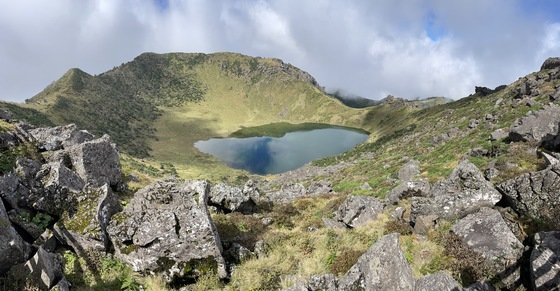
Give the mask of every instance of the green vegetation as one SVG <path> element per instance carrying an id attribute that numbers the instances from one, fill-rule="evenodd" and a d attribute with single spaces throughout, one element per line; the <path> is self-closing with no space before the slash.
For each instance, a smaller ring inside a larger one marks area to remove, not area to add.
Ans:
<path id="1" fill-rule="evenodd" d="M 22 210 L 20 214 L 20 216 L 24 221 L 33 223 L 35 225 L 44 230 L 54 221 L 53 217 L 49 215 L 44 213 L 38 212 L 34 214 L 30 212 Z"/>
<path id="2" fill-rule="evenodd" d="M 332 272 L 341 274 L 346 272 L 357 260 L 362 253 L 383 234 L 383 227 L 388 215 L 382 214 L 378 220 L 369 224 L 349 230 L 324 228 L 321 219 L 329 215 L 341 202 L 343 196 L 334 195 L 320 198 L 307 198 L 298 200 L 288 206 L 277 207 L 269 214 L 273 219 L 274 223 L 264 229 L 264 232 L 257 233 L 255 239 L 262 239 L 267 246 L 266 255 L 243 262 L 235 269 L 230 283 L 225 287 L 231 290 L 271 290 L 289 286 L 293 282 L 285 279 L 293 275 L 293 279 L 300 278 L 305 278 L 311 275 Z M 221 237 L 220 227 L 217 227 Z"/>
<path id="3" fill-rule="evenodd" d="M 21 144 L 15 147 L 9 148 L 4 150 L 0 149 L 0 174 L 7 173 L 15 168 L 17 159 L 24 157 L 32 159 L 41 160 L 41 155 L 33 145 L 25 143 L 26 144 Z"/>
<path id="4" fill-rule="evenodd" d="M 64 276 L 73 284 L 73 288 L 79 289 L 96 290 L 117 290 L 136 291 L 141 290 L 142 282 L 138 275 L 134 273 L 128 265 L 114 258 L 98 253 L 89 253 L 84 256 L 78 256 L 68 250 L 63 253 L 65 263 Z"/>
<path id="5" fill-rule="evenodd" d="M 308 131 L 316 129 L 335 128 L 339 128 L 357 131 L 362 133 L 369 134 L 365 131 L 360 129 L 350 127 L 340 126 L 335 126 L 327 124 L 315 123 L 308 123 L 292 124 L 285 122 L 281 122 L 277 123 L 273 123 L 259 126 L 251 127 L 244 127 L 230 134 L 230 137 L 234 137 L 241 138 L 261 136 L 281 137 L 290 132 L 301 131 Z"/>
<path id="6" fill-rule="evenodd" d="M 17 104 L 5 102 L 0 101 L 0 109 L 8 110 L 12 114 L 12 118 L 19 120 L 24 120 L 35 126 L 52 126 L 53 123 L 46 114 L 30 107 L 22 104 Z"/>

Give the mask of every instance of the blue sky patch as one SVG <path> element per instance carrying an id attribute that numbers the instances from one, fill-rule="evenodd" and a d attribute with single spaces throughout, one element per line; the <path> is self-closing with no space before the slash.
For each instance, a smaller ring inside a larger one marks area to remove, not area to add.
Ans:
<path id="1" fill-rule="evenodd" d="M 424 24 L 424 29 L 429 38 L 433 41 L 437 41 L 439 40 L 446 35 L 446 31 L 444 27 L 439 23 L 435 14 L 433 11 L 429 11 L 426 17 Z"/>
<path id="2" fill-rule="evenodd" d="M 163 11 L 167 10 L 169 7 L 169 0 L 153 0 L 158 8 Z"/>

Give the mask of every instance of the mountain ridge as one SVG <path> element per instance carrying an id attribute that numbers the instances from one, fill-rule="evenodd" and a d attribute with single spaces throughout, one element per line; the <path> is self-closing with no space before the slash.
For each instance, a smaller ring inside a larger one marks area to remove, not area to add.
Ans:
<path id="1" fill-rule="evenodd" d="M 400 115 L 420 108 L 405 108 L 384 104 L 364 109 L 356 109 L 348 107 L 338 100 L 329 96 L 310 74 L 279 59 L 271 58 L 251 57 L 235 53 L 172 53 L 166 54 L 144 53 L 129 61 L 97 75 L 92 75 L 77 68 L 70 69 L 62 77 L 28 100 L 22 107 L 40 112 L 56 124 L 74 123 L 81 128 L 87 128 L 96 134 L 109 133 L 124 151 L 138 157 L 150 157 L 165 162 L 177 162 L 177 153 L 184 153 L 178 161 L 194 160 L 199 169 L 192 173 L 185 167 L 180 167 L 187 176 L 206 172 L 207 164 L 215 165 L 219 172 L 228 172 L 228 169 L 210 157 L 201 154 L 191 146 L 195 141 L 213 137 L 226 136 L 242 128 L 281 122 L 294 123 L 323 123 L 360 128 L 378 135 L 393 131 L 391 124 L 381 123 L 377 116 Z"/>

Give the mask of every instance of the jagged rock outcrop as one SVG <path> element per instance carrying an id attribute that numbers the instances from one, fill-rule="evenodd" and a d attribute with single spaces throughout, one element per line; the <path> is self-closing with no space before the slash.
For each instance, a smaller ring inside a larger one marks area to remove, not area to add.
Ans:
<path id="1" fill-rule="evenodd" d="M 150 185 L 138 191 L 124 210 L 113 218 L 108 228 L 108 232 L 116 248 L 118 257 L 131 265 L 136 272 L 159 271 L 167 272 L 168 278 L 190 276 L 197 276 L 189 271 L 196 272 L 199 263 L 214 265 L 221 279 L 227 276 L 222 251 L 221 243 L 207 209 L 209 186 L 206 181 L 196 181 L 182 182 L 174 180 L 163 180 Z"/>
<path id="2" fill-rule="evenodd" d="M 212 185 L 209 195 L 209 204 L 225 212 L 235 212 L 235 211 L 247 214 L 256 211 L 256 203 L 250 195 L 254 195 L 254 191 L 252 187 L 247 185 L 242 189 L 222 183 Z"/>
<path id="3" fill-rule="evenodd" d="M 558 216 L 559 212 L 556 210 L 560 202 L 560 165 L 552 165 L 545 169 L 540 171 L 527 173 L 501 183 L 497 187 L 504 196 L 505 202 L 513 208 L 514 210 L 523 215 L 527 215 L 533 218 L 551 221 L 558 221 Z"/>
<path id="4" fill-rule="evenodd" d="M 16 162 L 15 174 L 26 184 L 32 186 L 36 185 L 36 174 L 40 171 L 42 166 L 41 163 L 35 160 L 23 157 L 17 159 Z"/>
<path id="5" fill-rule="evenodd" d="M 24 262 L 28 259 L 31 251 L 30 246 L 24 241 L 11 224 L 2 200 L 0 198 L 0 275 L 7 271 L 13 265 Z"/>
<path id="6" fill-rule="evenodd" d="M 62 245 L 67 246 L 74 251 L 77 255 L 82 256 L 86 256 L 88 253 L 93 252 L 101 253 L 106 251 L 106 245 L 99 238 L 99 234 L 93 234 L 98 237 L 96 239 L 92 238 L 88 235 L 80 232 L 68 229 L 63 222 L 57 222 L 53 227 L 53 234 L 56 238 Z"/>
<path id="7" fill-rule="evenodd" d="M 106 229 L 113 215 L 122 210 L 119 197 L 115 194 L 109 186 L 106 184 L 97 188 L 89 187 L 75 197 L 75 207 L 64 213 L 60 221 L 55 224 L 54 229 L 55 235 L 60 242 L 70 247 L 77 253 L 90 250 L 97 251 L 111 251 L 111 244 Z"/>
<path id="8" fill-rule="evenodd" d="M 558 57 L 551 57 L 547 59 L 546 59 L 542 65 L 540 69 L 541 70 L 546 70 L 550 69 L 559 68 L 560 66 L 560 58 Z"/>
<path id="9" fill-rule="evenodd" d="M 382 237 L 359 258 L 357 263 L 341 278 L 339 279 L 338 286 L 340 290 L 397 290 L 401 291 L 414 290 L 415 280 L 412 274 L 412 270 L 408 264 L 400 247 L 399 238 L 399 234 L 394 233 Z"/>
<path id="10" fill-rule="evenodd" d="M 33 154 L 34 159 L 22 157 L 17 159 L 13 171 L 0 175 L 0 247 L 0 274 L 9 270 L 9 276 L 16 277 L 24 276 L 27 283 L 42 290 L 57 289 L 68 290 L 70 285 L 63 277 L 62 258 L 53 252 L 60 244 L 68 246 L 80 256 L 85 256 L 88 251 L 109 251 L 111 246 L 106 230 L 112 215 L 121 210 L 120 199 L 113 193 L 109 183 L 116 188 L 122 184 L 118 152 L 108 136 L 95 140 L 89 132 L 77 130 L 75 125 L 47 128 L 34 129 L 23 123 L 16 125 L 13 134 L 18 144 L 25 143 L 26 147 L 36 146 L 38 150 L 43 151 L 43 157 Z M 4 205 L 4 201 L 9 209 L 7 213 Z M 99 185 L 103 180 L 108 183 Z"/>
<path id="11" fill-rule="evenodd" d="M 494 206 L 501 198 L 501 194 L 496 190 L 492 184 L 485 179 L 483 173 L 473 164 L 466 160 L 464 160 L 455 168 L 450 176 L 444 181 L 436 184 L 432 187 L 429 197 L 413 197 L 411 209 L 412 221 L 419 215 L 436 215 L 443 218 L 452 218 L 460 216 L 486 206 Z"/>
<path id="12" fill-rule="evenodd" d="M 24 232 L 23 233 L 29 237 L 34 241 L 40 237 L 44 231 L 43 227 L 38 226 L 37 224 L 32 222 L 31 216 L 32 216 L 30 212 L 25 210 L 19 209 L 13 209 L 8 212 L 8 216 L 12 224 L 20 229 L 20 233 Z"/>
<path id="13" fill-rule="evenodd" d="M 95 212 L 96 215 L 94 216 L 99 226 L 102 240 L 104 244 L 106 252 L 110 250 L 111 242 L 109 236 L 107 232 L 107 228 L 113 216 L 114 215 L 122 210 L 119 198 L 115 195 L 111 189 L 108 184 L 106 184 L 98 189 L 98 193 L 101 194 L 98 199 L 97 206 Z"/>
<path id="14" fill-rule="evenodd" d="M 334 218 L 335 220 L 343 223 L 349 227 L 358 227 L 376 219 L 379 214 L 383 211 L 385 205 L 378 198 L 367 196 L 357 196 L 350 195 L 346 199 L 339 207 L 335 213 Z"/>
<path id="15" fill-rule="evenodd" d="M 547 105 L 541 110 L 535 112 L 531 112 L 526 116 L 516 121 L 510 129 L 509 139 L 513 141 L 518 141 L 533 142 L 550 149 L 556 149 L 560 143 L 560 141 L 558 137 L 560 120 L 560 106 L 554 104 Z"/>
<path id="16" fill-rule="evenodd" d="M 252 257 L 253 253 L 247 248 L 237 243 L 232 243 L 230 247 L 224 252 L 224 256 L 227 260 L 228 262 L 232 262 L 236 264 L 242 263 L 244 261 Z"/>
<path id="17" fill-rule="evenodd" d="M 550 232 L 540 232 L 535 234 L 534 239 L 534 244 L 535 244 L 530 256 L 530 276 L 533 290 L 539 291 L 550 290 L 556 290 L 560 284 L 560 231 L 554 231 Z"/>
<path id="18" fill-rule="evenodd" d="M 64 278 L 64 264 L 62 256 L 59 254 L 48 252 L 42 247 L 39 248 L 35 255 L 22 266 L 17 267 L 10 272 L 15 272 L 19 271 L 28 275 L 26 276 L 26 280 L 31 286 L 35 286 L 41 290 L 50 290 Z"/>
<path id="19" fill-rule="evenodd" d="M 39 149 L 47 151 L 52 151 L 70 147 L 87 141 L 93 140 L 94 136 L 90 133 L 84 130 L 79 130 L 75 124 L 69 124 L 67 125 L 54 127 L 33 129 L 28 132 L 31 134 L 36 141 Z"/>
<path id="20" fill-rule="evenodd" d="M 254 180 L 250 179 L 245 183 L 243 187 L 242 192 L 243 193 L 251 198 L 255 202 L 259 200 L 261 196 L 260 190 L 259 190 L 257 182 Z"/>
<path id="21" fill-rule="evenodd" d="M 119 155 L 115 145 L 107 134 L 102 137 L 73 146 L 67 149 L 68 156 L 69 156 L 74 169 L 84 181 L 94 187 L 99 187 L 105 184 L 118 188 L 122 185 L 122 175 L 120 167 Z"/>
<path id="22" fill-rule="evenodd" d="M 73 171 L 68 168 L 60 162 L 43 164 L 40 171 L 36 175 L 36 179 L 41 181 L 42 187 L 35 189 L 44 189 L 44 191 L 33 191 L 29 198 L 32 202 L 31 207 L 37 210 L 46 212 L 50 214 L 60 216 L 66 210 L 73 207 L 77 202 L 76 197 L 83 189 L 85 185 L 82 179 Z"/>
<path id="23" fill-rule="evenodd" d="M 501 272 L 511 267 L 515 267 L 522 255 L 524 246 L 516 237 L 503 219 L 499 211 L 489 208 L 484 207 L 477 212 L 466 216 L 455 223 L 452 228 L 453 233 L 459 236 L 466 245 L 474 251 L 484 257 L 489 264 L 494 268 L 496 272 Z M 519 274 L 517 274 L 517 279 L 519 278 Z"/>
<path id="24" fill-rule="evenodd" d="M 417 280 L 415 286 L 414 291 L 456 291 L 461 290 L 461 286 L 449 273 L 442 271 L 435 273 L 423 277 Z"/>
<path id="25" fill-rule="evenodd" d="M 40 178 L 43 184 L 44 188 L 49 189 L 61 188 L 74 193 L 79 193 L 84 188 L 85 184 L 78 174 L 68 168 L 60 162 L 55 162 L 42 165 L 41 170 L 38 174 L 38 178 Z"/>

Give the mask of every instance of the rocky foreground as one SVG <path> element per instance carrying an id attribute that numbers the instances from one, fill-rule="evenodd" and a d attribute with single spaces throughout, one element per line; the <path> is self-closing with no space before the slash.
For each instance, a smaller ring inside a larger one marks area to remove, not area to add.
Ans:
<path id="1" fill-rule="evenodd" d="M 11 123 L 11 128 L 0 133 L 0 153 L 21 153 L 13 157 L 14 166 L 0 173 L 0 275 L 9 279 L 23 278 L 25 286 L 42 290 L 72 290 L 72 283 L 65 278 L 62 251 L 70 251 L 87 261 L 97 257 L 111 257 L 124 263 L 140 274 L 160 274 L 171 287 L 187 288 L 211 269 L 222 281 L 227 281 L 238 264 L 247 257 L 266 256 L 266 242 L 258 241 L 245 244 L 223 242 L 210 213 L 241 213 L 258 217 L 266 225 L 271 223 L 266 209 L 305 197 L 332 194 L 333 190 L 328 181 L 321 180 L 303 184 L 295 177 L 276 189 L 265 183 L 260 191 L 256 181 L 248 180 L 243 187 L 205 181 L 184 181 L 171 177 L 157 181 L 133 193 L 129 191 L 121 168 L 118 149 L 107 134 L 99 138 L 73 125 L 37 129 L 23 123 Z M 376 240 L 345 274 L 322 274 L 298 281 L 286 290 L 492 290 L 496 287 L 511 290 L 524 287 L 535 290 L 551 290 L 560 286 L 560 137 L 560 107 L 552 103 L 535 112 L 531 112 L 507 128 L 499 129 L 488 138 L 533 145 L 535 149 L 532 154 L 542 156 L 547 163 L 539 170 L 514 177 L 495 185 L 490 180 L 497 169 L 480 170 L 465 157 L 447 179 L 432 184 L 420 177 L 419 163 L 411 159 L 398 173 L 399 183 L 385 199 L 348 195 L 331 216 L 323 217 L 324 227 L 347 230 L 366 225 L 388 209 L 395 220 L 411 228 L 419 236 L 427 236 L 430 231 L 446 222 L 451 223 L 446 234 L 466 260 L 475 260 L 480 269 L 472 272 L 483 272 L 489 279 L 463 287 L 449 272 L 440 271 L 419 278 L 414 276 L 403 250 L 399 232 L 389 233 Z M 516 99 L 530 102 L 539 83 L 560 76 L 560 59 L 551 59 L 544 63 L 542 79 L 527 79 L 519 89 Z M 527 220 L 547 226 L 528 236 L 520 224 Z M 469 155 L 489 155 L 482 149 L 473 149 Z M 410 201 L 410 208 L 393 207 L 404 200 Z M 9 112 L 0 112 L 3 121 L 12 122 Z M 559 90 L 549 98 L 559 99 Z M 337 171 L 335 165 L 323 171 Z"/>

